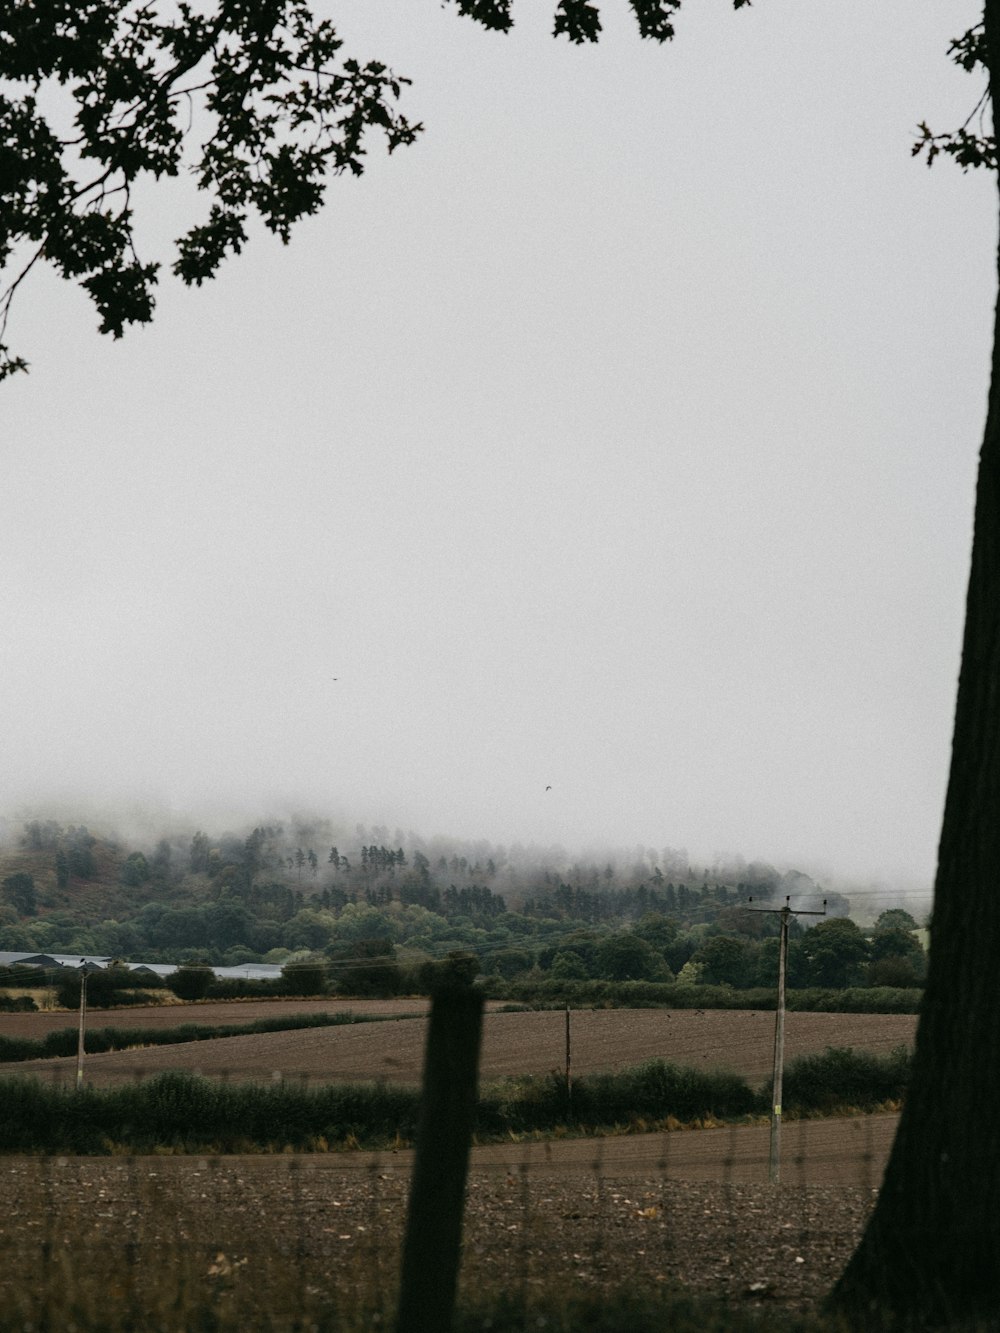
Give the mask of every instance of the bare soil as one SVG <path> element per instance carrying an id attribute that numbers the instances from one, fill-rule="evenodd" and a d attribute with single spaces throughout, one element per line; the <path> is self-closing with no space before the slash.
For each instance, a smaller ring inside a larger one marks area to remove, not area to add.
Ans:
<path id="1" fill-rule="evenodd" d="M 294 999 L 175 1002 L 108 1009 L 90 1008 L 87 1013 L 88 1027 L 165 1029 L 189 1023 L 217 1026 L 238 1025 L 305 1012 L 335 1014 L 350 1012 L 375 1016 L 419 1015 L 428 1012 L 429 1000 L 424 997 L 375 1000 L 300 997 Z M 77 1026 L 78 1010 L 59 1009 L 30 1013 L 0 1014 L 0 1036 L 41 1039 L 51 1032 Z"/>
<path id="2" fill-rule="evenodd" d="M 696 1131 L 654 1136 L 475 1148 L 469 1178 L 462 1286 L 471 1295 L 502 1289 L 531 1296 L 561 1282 L 569 1288 L 674 1281 L 746 1304 L 808 1309 L 827 1291 L 856 1243 L 867 1216 L 897 1121 L 892 1116 L 796 1123 L 785 1127 L 783 1185 L 767 1185 L 767 1127 Z M 395 1277 L 411 1167 L 410 1153 L 292 1157 L 81 1159 L 10 1158 L 1 1163 L 7 1203 L 0 1218 L 0 1253 L 12 1261 L 34 1242 L 50 1255 L 80 1250 L 82 1262 L 98 1263 L 100 1254 L 131 1253 L 155 1263 L 174 1246 L 205 1256 L 203 1266 L 225 1264 L 248 1275 L 276 1248 L 302 1268 L 319 1261 L 327 1281 L 350 1282 L 363 1272 L 391 1289 Z M 18 1265 L 2 1265 L 13 1281 Z"/>
<path id="3" fill-rule="evenodd" d="M 810 1310 L 829 1289 L 858 1240 L 875 1196 L 899 1118 L 889 1115 L 785 1123 L 782 1132 L 782 1184 L 768 1185 L 769 1127 L 757 1125 L 645 1135 L 485 1145 L 472 1149 L 461 1290 L 469 1300 L 504 1291 L 532 1300 L 553 1292 L 672 1282 L 749 1307 Z M 0 1305 L 67 1289 L 92 1290 L 94 1302 L 126 1281 L 138 1313 L 152 1273 L 192 1284 L 220 1283 L 249 1309 L 292 1273 L 305 1291 L 335 1289 L 347 1300 L 368 1301 L 371 1328 L 392 1305 L 413 1153 L 292 1155 L 288 1157 L 0 1158 L 6 1205 L 0 1216 Z M 267 1077 L 276 1069 L 320 1079 L 419 1079 L 426 1020 L 404 1018 L 391 1022 L 212 1041 L 87 1057 L 87 1078 L 101 1084 L 168 1067 L 236 1077 Z M 762 1082 L 770 1068 L 774 1015 L 769 1013 L 601 1010 L 571 1014 L 573 1072 L 622 1068 L 653 1056 L 704 1067 L 727 1067 Z M 565 1014 L 558 1012 L 486 1015 L 482 1078 L 564 1067 Z M 785 1036 L 788 1057 L 834 1045 L 881 1051 L 912 1041 L 916 1020 L 906 1016 L 789 1014 Z M 37 1071 L 72 1078 L 72 1060 L 6 1065 L 6 1073 Z M 275 1004 L 202 1006 L 247 1022 L 250 1008 L 274 1014 Z"/>
<path id="4" fill-rule="evenodd" d="M 176 1069 L 235 1079 L 269 1079 L 275 1074 L 319 1081 L 385 1081 L 415 1085 L 421 1078 L 426 1018 L 402 1018 L 397 1021 L 214 1039 L 210 1041 L 88 1055 L 86 1062 L 87 1081 L 100 1085 Z M 574 1075 L 617 1070 L 654 1058 L 704 1069 L 728 1069 L 759 1085 L 771 1074 L 775 1014 L 759 1011 L 607 1010 L 575 1010 L 571 1016 L 571 1064 Z M 565 1070 L 565 1015 L 561 1010 L 517 1013 L 490 1012 L 485 1016 L 480 1081 Z M 786 1020 L 785 1061 L 834 1045 L 883 1054 L 900 1045 L 912 1046 L 916 1016 L 818 1013 L 789 1013 Z M 70 1080 L 76 1063 L 71 1058 L 3 1065 L 3 1073 L 34 1073 L 59 1081 Z M 412 1013 L 414 1001 L 352 1002 L 344 1004 L 357 1012 Z M 279 1012 L 273 1004 L 242 1006 L 238 1022 L 249 1021 L 248 1010 L 262 1009 L 267 1016 Z M 238 1006 L 199 1006 L 185 1018 L 223 1008 L 227 1013 Z M 40 1015 L 3 1015 L 3 1020 L 44 1019 Z M 294 1002 L 285 1002 L 289 1012 L 296 1012 Z M 12 1031 L 0 1021 L 0 1032 Z"/>

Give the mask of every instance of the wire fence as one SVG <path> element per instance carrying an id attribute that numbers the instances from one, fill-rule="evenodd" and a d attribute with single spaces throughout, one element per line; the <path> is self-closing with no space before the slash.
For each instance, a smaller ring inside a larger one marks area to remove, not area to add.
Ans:
<path id="1" fill-rule="evenodd" d="M 5 1206 L 0 1215 L 0 1328 L 36 1329 L 371 1328 L 392 1320 L 412 1158 L 410 1150 L 374 1154 L 353 1152 L 244 1156 L 9 1157 L 2 1160 Z M 896 1122 L 893 1116 L 864 1116 L 849 1120 L 788 1122 L 783 1129 L 782 1184 L 768 1185 L 768 1127 L 742 1124 L 697 1131 L 475 1146 L 468 1179 L 460 1299 L 472 1304 L 514 1298 L 526 1314 L 555 1291 L 679 1284 L 746 1303 L 809 1307 L 829 1288 L 856 1243 L 875 1197 Z"/>

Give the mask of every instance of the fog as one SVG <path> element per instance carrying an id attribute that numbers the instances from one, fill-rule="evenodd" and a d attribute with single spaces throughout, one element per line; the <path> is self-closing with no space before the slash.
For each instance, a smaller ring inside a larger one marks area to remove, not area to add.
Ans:
<path id="1" fill-rule="evenodd" d="M 387 158 L 373 142 L 364 178 L 331 182 L 327 207 L 282 246 L 261 231 L 212 285 L 190 292 L 163 276 L 155 325 L 110 343 L 80 293 L 43 272 L 24 285 L 8 338 L 33 369 L 0 388 L 2 670 L 0 807 L 11 822 L 36 814 L 127 827 L 247 827 L 262 818 L 300 816 L 577 855 L 638 846 L 684 848 L 696 865 L 739 856 L 863 886 L 926 888 L 931 882 L 947 769 L 978 450 L 989 365 L 996 211 L 991 181 L 909 158 L 917 121 L 948 129 L 964 121 L 981 89 L 946 60 L 947 41 L 971 22 L 928 3 L 687 7 L 672 47 L 645 46 L 610 5 L 601 47 L 580 52 L 554 41 L 526 3 L 513 36 L 489 35 L 436 3 L 336 4 L 334 15 L 351 54 L 380 57 L 413 79 L 405 111 L 427 127 L 418 144 Z M 139 192 L 150 258 L 202 207 L 185 184 Z"/>

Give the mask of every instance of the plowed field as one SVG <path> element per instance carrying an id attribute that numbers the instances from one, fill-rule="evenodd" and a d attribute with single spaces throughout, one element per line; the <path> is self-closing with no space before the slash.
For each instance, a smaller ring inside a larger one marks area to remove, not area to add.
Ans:
<path id="1" fill-rule="evenodd" d="M 766 1127 L 474 1148 L 469 1177 L 462 1286 L 466 1293 L 545 1290 L 673 1281 L 751 1305 L 808 1308 L 827 1290 L 858 1240 L 894 1133 L 896 1116 L 794 1123 L 785 1127 L 782 1186 L 768 1185 Z M 142 1287 L 132 1297 L 140 1305 L 148 1282 L 171 1265 L 194 1281 L 232 1268 L 232 1299 L 255 1300 L 253 1282 L 275 1258 L 298 1278 L 348 1290 L 363 1280 L 389 1291 L 395 1280 L 412 1154 L 356 1154 L 299 1157 L 11 1158 L 3 1162 L 7 1202 L 0 1223 L 0 1297 L 8 1304 L 52 1280 L 52 1255 L 65 1271 L 71 1255 L 82 1276 L 104 1274 L 110 1288 L 123 1280 L 122 1255 L 129 1255 Z"/>
<path id="2" fill-rule="evenodd" d="M 269 1079 L 276 1074 L 322 1081 L 383 1080 L 410 1084 L 420 1082 L 426 1018 L 402 1018 L 395 1021 L 215 1039 L 210 1041 L 89 1055 L 86 1064 L 87 1081 L 100 1085 L 175 1068 L 233 1079 Z M 575 1010 L 571 1016 L 571 1059 L 573 1075 L 616 1070 L 653 1058 L 709 1069 L 728 1069 L 756 1084 L 765 1081 L 771 1070 L 774 1024 L 774 1013 L 742 1011 L 619 1010 Z M 540 1074 L 565 1068 L 565 1014 L 560 1011 L 488 1014 L 485 1018 L 481 1068 L 482 1081 L 523 1074 Z M 896 1046 L 913 1044 L 915 1016 L 811 1013 L 790 1013 L 786 1021 L 785 1061 L 835 1045 L 884 1054 Z M 3 1073 L 35 1073 L 58 1080 L 70 1080 L 76 1063 L 70 1058 L 3 1065 Z M 208 1021 L 212 1005 L 183 1010 L 184 1021 Z M 376 1002 L 350 1002 L 356 1012 L 373 1012 Z M 399 1001 L 400 1011 L 413 1013 L 412 1001 Z M 42 1019 L 49 1015 L 5 1016 L 5 1019 Z M 268 1016 L 278 1013 L 277 1005 L 261 1005 Z M 258 1006 L 218 1006 L 229 1012 Z M 178 1009 L 143 1011 L 178 1014 Z M 0 1032 L 13 1032 L 4 1020 Z"/>

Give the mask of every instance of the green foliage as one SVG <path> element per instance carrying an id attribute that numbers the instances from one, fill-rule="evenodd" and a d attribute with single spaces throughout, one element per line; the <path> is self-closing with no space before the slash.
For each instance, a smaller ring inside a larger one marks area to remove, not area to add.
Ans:
<path id="1" fill-rule="evenodd" d="M 572 950 L 561 950 L 554 955 L 549 971 L 549 975 L 558 982 L 577 980 L 587 980 L 590 974 L 580 954 Z"/>
<path id="2" fill-rule="evenodd" d="M 875 932 L 896 928 L 908 932 L 912 932 L 918 930 L 918 923 L 910 913 L 902 909 L 895 908 L 882 911 L 875 921 Z"/>
<path id="3" fill-rule="evenodd" d="M 27 873 L 18 873 L 7 877 L 0 884 L 0 894 L 4 902 L 8 903 L 22 916 L 33 916 L 37 909 L 37 896 L 33 876 Z"/>
<path id="4" fill-rule="evenodd" d="M 187 965 L 179 968 L 167 977 L 167 984 L 170 990 L 182 1000 L 191 1001 L 205 998 L 214 980 L 214 975 L 210 967 L 201 965 Z"/>
<path id="5" fill-rule="evenodd" d="M 541 980 L 518 980 L 506 982 L 487 977 L 482 983 L 489 998 L 507 1000 L 540 1007 L 571 1005 L 575 1007 L 611 1006 L 636 1008 L 774 1010 L 776 1003 L 775 986 L 739 990 L 726 986 L 664 984 L 652 982 L 610 982 L 599 980 L 562 980 L 552 977 Z M 786 992 L 786 1006 L 789 1010 L 868 1013 L 918 1013 L 921 997 L 921 990 L 873 987 L 838 989 L 791 989 Z"/>
<path id="6" fill-rule="evenodd" d="M 340 952 L 332 969 L 337 979 L 337 988 L 340 994 L 372 998 L 388 998 L 400 993 L 404 988 L 404 973 L 396 959 L 395 945 L 389 940 L 361 940 L 351 945 L 346 954 Z"/>
<path id="7" fill-rule="evenodd" d="M 146 882 L 151 877 L 151 872 L 147 859 L 143 853 L 137 851 L 130 854 L 123 864 L 120 874 L 121 882 L 131 887 L 138 886 Z"/>
<path id="8" fill-rule="evenodd" d="M 87 1005 L 93 1008 L 105 1008 L 117 1005 L 137 1003 L 148 1003 L 148 996 L 136 991 L 138 980 L 135 974 L 127 968 L 109 967 L 89 970 L 87 974 Z M 56 1002 L 65 1008 L 74 1009 L 79 1008 L 82 979 L 82 970 L 64 968 L 58 975 L 56 990 Z"/>
<path id="9" fill-rule="evenodd" d="M 706 1072 L 654 1060 L 618 1073 L 582 1077 L 574 1081 L 569 1095 L 564 1080 L 558 1076 L 516 1079 L 483 1091 L 477 1117 L 477 1132 L 495 1137 L 538 1130 L 550 1130 L 568 1123 L 591 1128 L 618 1126 L 646 1127 L 645 1122 L 675 1118 L 683 1122 L 704 1118 L 740 1118 L 760 1111 L 760 1098 L 739 1075 L 716 1071 Z"/>
<path id="10" fill-rule="evenodd" d="M 692 957 L 692 961 L 700 967 L 700 979 L 706 984 L 740 986 L 746 984 L 750 971 L 749 949 L 746 942 L 734 936 L 715 935 L 706 939 Z"/>
<path id="11" fill-rule="evenodd" d="M 363 1137 L 371 1147 L 386 1146 L 400 1133 L 411 1138 L 415 1130 L 419 1096 L 415 1090 L 363 1085 L 319 1086 L 307 1089 L 283 1083 L 230 1085 L 172 1071 L 143 1082 L 107 1089 L 84 1088 L 70 1093 L 29 1078 L 7 1077 L 0 1079 L 0 1152 L 41 1152 L 104 1153 L 115 1143 L 139 1152 L 165 1147 L 192 1151 L 215 1149 L 223 1151 L 272 1150 L 277 1147 L 306 1148 L 320 1138 L 333 1145 Z"/>
<path id="12" fill-rule="evenodd" d="M 825 987 L 843 987 L 859 984 L 864 977 L 864 965 L 868 960 L 869 955 L 867 942 L 856 924 L 848 918 L 836 918 L 824 921 L 808 930 L 799 942 L 789 948 L 790 957 L 794 953 L 804 961 L 805 974 L 802 979 L 806 985 Z"/>
<path id="13" fill-rule="evenodd" d="M 611 981 L 665 981 L 669 979 L 669 971 L 661 955 L 642 937 L 632 932 L 621 932 L 604 937 L 597 949 L 597 967 L 600 974 Z"/>
<path id="14" fill-rule="evenodd" d="M 115 1145 L 136 1153 L 166 1147 L 187 1151 L 266 1151 L 307 1148 L 317 1141 L 374 1148 L 414 1137 L 419 1097 L 417 1090 L 377 1084 L 304 1086 L 281 1083 L 225 1083 L 173 1072 L 143 1082 L 102 1089 L 86 1087 L 80 1092 L 13 1075 L 0 1078 L 0 1152 L 107 1152 Z M 684 1123 L 707 1118 L 740 1120 L 765 1113 L 770 1101 L 769 1089 L 754 1090 L 737 1074 L 681 1068 L 659 1060 L 617 1073 L 584 1077 L 574 1081 L 570 1096 L 560 1076 L 511 1080 L 483 1090 L 477 1110 L 476 1132 L 480 1139 L 505 1138 L 512 1133 L 546 1132 L 569 1127 L 583 1132 L 609 1127 L 640 1131 L 672 1117 Z M 829 1048 L 825 1053 L 793 1062 L 786 1069 L 784 1103 L 787 1114 L 826 1112 L 846 1107 L 872 1108 L 903 1096 L 909 1074 L 909 1054 L 901 1049 L 884 1058 Z"/>
<path id="15" fill-rule="evenodd" d="M 327 966 L 321 961 L 303 961 L 287 964 L 282 970 L 282 988 L 286 994 L 304 996 L 325 994 L 327 988 Z"/>
<path id="16" fill-rule="evenodd" d="M 474 955 L 462 950 L 452 950 L 444 959 L 426 963 L 419 970 L 419 986 L 424 993 L 432 995 L 452 989 L 464 989 L 471 985 L 480 970 L 479 959 Z"/>
<path id="17" fill-rule="evenodd" d="M 1 344 L 10 301 L 21 280 L 41 258 L 86 289 L 98 309 L 101 331 L 120 337 L 126 324 L 151 320 L 160 264 L 139 259 L 133 227 L 133 188 L 143 178 L 159 179 L 189 169 L 210 201 L 206 221 L 191 226 L 178 242 L 173 271 L 191 285 L 210 279 L 228 254 L 239 254 L 247 238 L 246 222 L 252 211 L 286 243 L 295 222 L 318 211 L 328 174 L 362 173 L 368 131 L 382 132 L 390 150 L 413 142 L 420 128 L 394 110 L 404 82 L 376 60 L 365 65 L 341 55 L 341 43 L 329 21 L 315 19 L 304 0 L 250 0 L 237 6 L 219 3 L 204 11 L 153 4 L 136 8 L 108 0 L 90 0 L 85 6 L 41 5 L 5 7 L 0 22 L 0 76 L 8 90 L 0 101 L 0 266 L 9 259 L 17 243 L 27 246 L 27 258 L 0 299 L 0 378 L 26 366 Z M 45 92 L 53 82 L 61 85 L 72 124 L 57 122 Z M 206 128 L 201 143 L 191 146 L 193 123 Z M 189 114 L 195 98 L 204 105 L 201 117 Z"/>
<path id="18" fill-rule="evenodd" d="M 904 1047 L 898 1047 L 886 1058 L 866 1052 L 857 1052 L 850 1048 L 827 1048 L 823 1053 L 800 1057 L 789 1063 L 784 1072 L 783 1099 L 787 1106 L 798 1111 L 830 1114 L 846 1108 L 872 1110 L 886 1102 L 903 1100 L 909 1083 L 912 1064 L 911 1053 Z"/>

